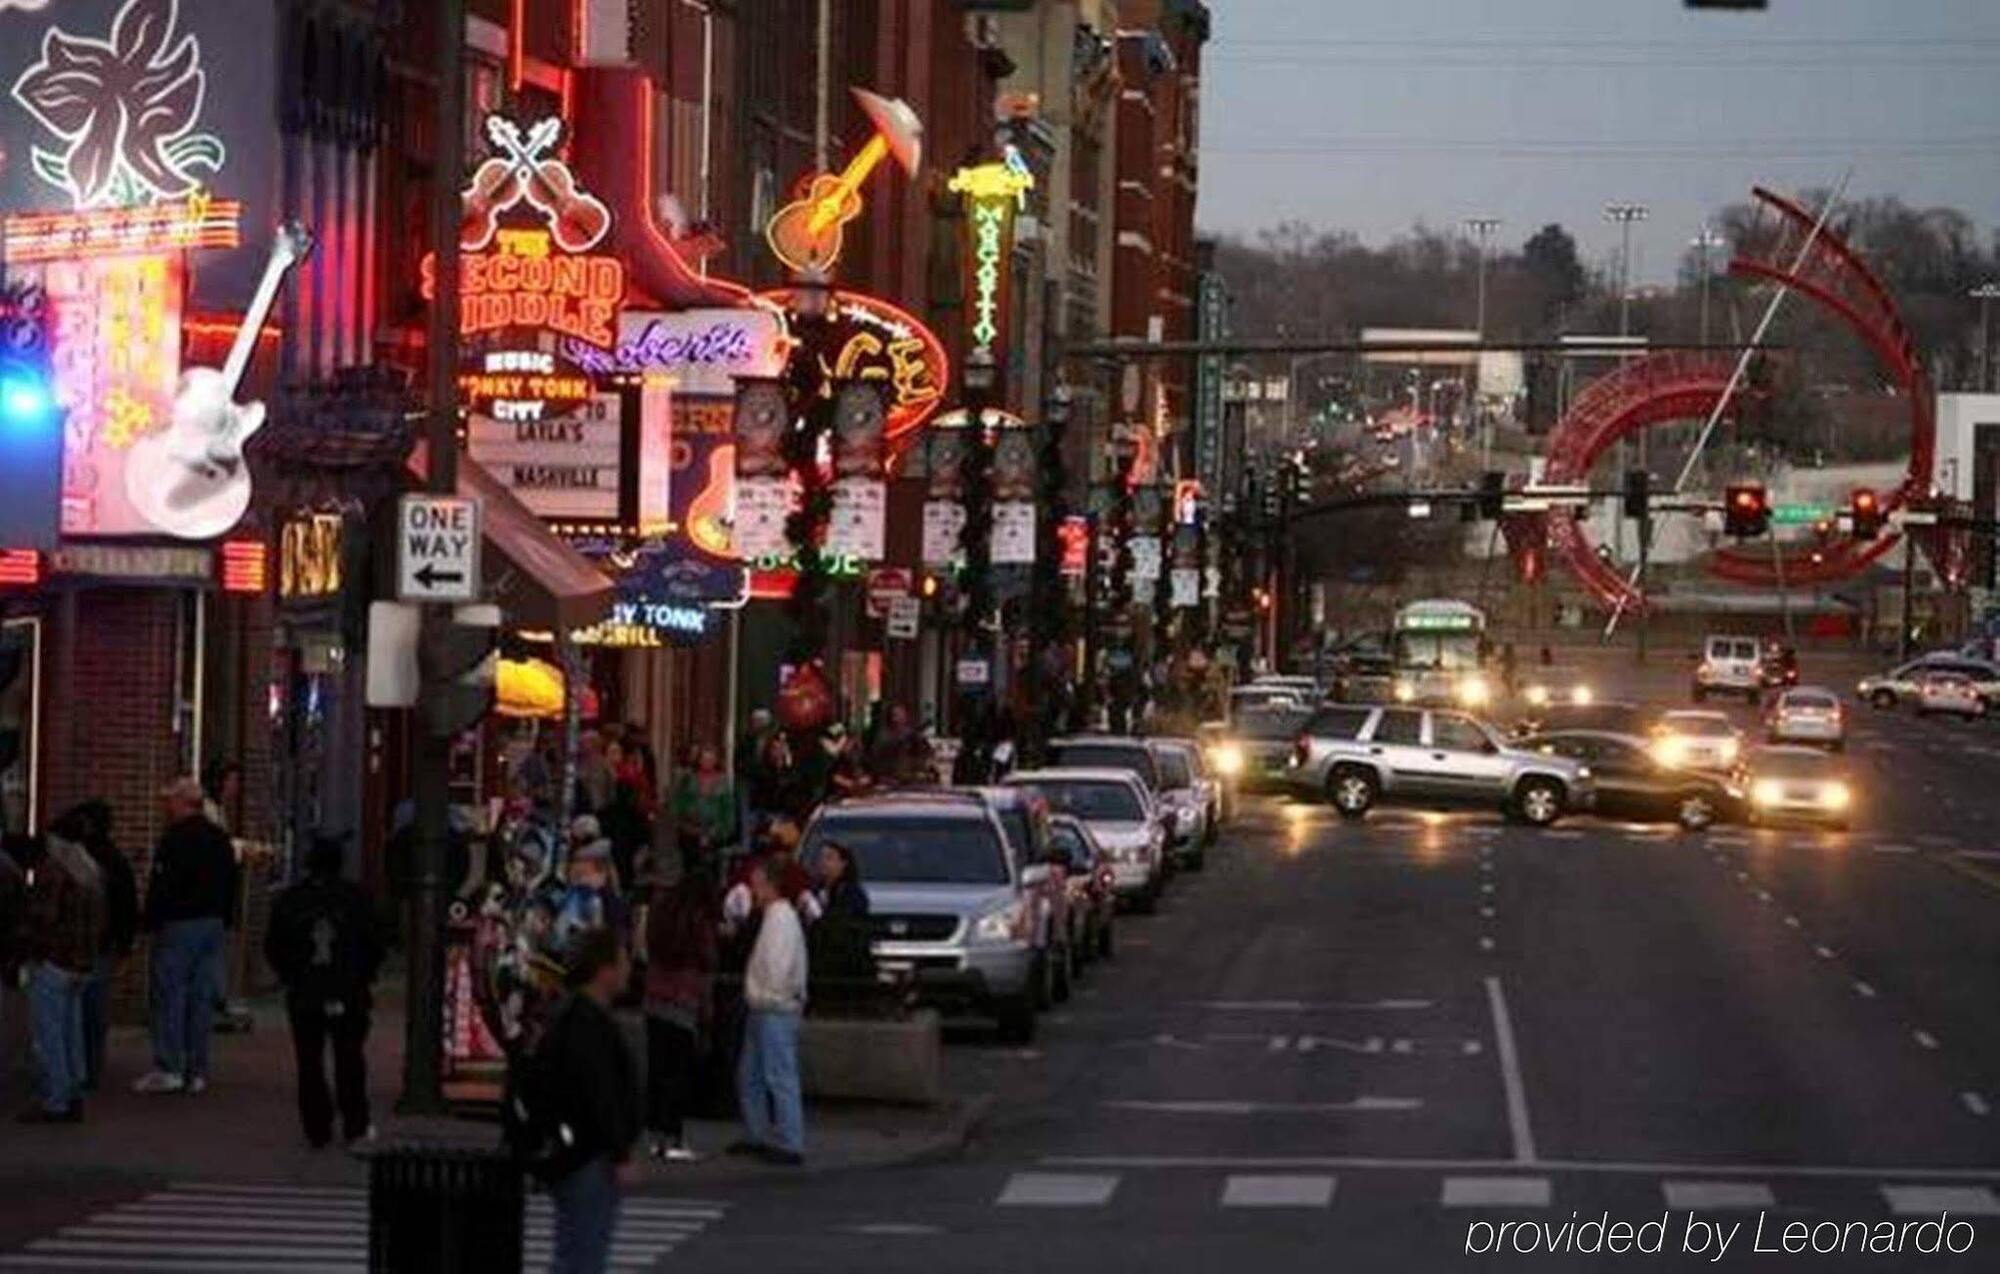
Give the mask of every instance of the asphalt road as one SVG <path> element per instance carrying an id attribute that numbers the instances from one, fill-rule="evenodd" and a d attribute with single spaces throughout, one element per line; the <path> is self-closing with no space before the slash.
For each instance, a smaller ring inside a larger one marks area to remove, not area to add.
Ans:
<path id="1" fill-rule="evenodd" d="M 1703 836 L 1578 818 L 1539 832 L 1484 814 L 1386 810 L 1351 826 L 1318 805 L 1251 799 L 1202 874 L 1180 876 L 1157 917 L 1122 917 L 1118 960 L 1096 967 L 1026 1049 L 972 1026 L 951 1031 L 954 1077 L 997 1092 L 996 1112 L 968 1153 L 946 1162 L 881 1171 L 764 1179 L 641 1204 L 619 1251 L 635 1268 L 752 1272 L 1062 1270 L 1593 1270 L 1714 1268 L 1715 1224 L 1732 1237 L 1722 1268 L 2000 1270 L 2000 833 L 1999 724 L 1964 725 L 1861 710 L 1850 752 L 1860 810 L 1853 832 L 1720 828 Z M 1518 1254 L 1521 1242 L 1592 1243 L 1597 1231 L 1540 1229 L 1604 1219 L 1661 1252 Z M 103 1224 L 165 1224 L 186 1209 L 242 1208 L 240 1198 L 143 1200 Z M 288 1204 L 351 1226 L 358 1200 L 311 1195 Z M 1948 1212 L 1960 1255 L 1909 1250 L 1945 1234 L 1905 1227 Z M 1787 1226 L 1849 1252 L 1784 1254 Z M 1855 1245 L 1901 1238 L 1905 1250 L 1858 1254 Z M 99 1204 L 63 1199 L 59 1226 Z"/>
<path id="2" fill-rule="evenodd" d="M 966 1035 L 953 1062 L 987 1069 L 1001 1093 L 998 1115 L 969 1155 L 949 1164 L 730 1192 L 728 1219 L 677 1254 L 712 1271 L 1323 1268 L 1374 1270 L 1712 1268 L 1711 1253 L 1688 1253 L 1690 1220 L 1738 1228 L 1722 1267 L 1996 1270 L 2000 1255 L 2000 886 L 1983 876 L 2000 839 L 1991 819 L 2000 729 L 1860 712 L 1851 756 L 1864 810 L 1853 832 L 1721 829 L 1704 837 L 1579 819 L 1541 833 L 1483 814 L 1382 813 L 1354 827 L 1322 808 L 1263 798 L 1248 805 L 1206 874 L 1181 878 L 1160 917 L 1127 920 L 1118 964 L 1095 971 L 1030 1051 Z M 1595 1220 L 1663 1222 L 1660 1254 L 1481 1255 L 1500 1224 Z M 1962 1255 L 1911 1250 L 1930 1236 L 1902 1225 L 1949 1212 Z M 1784 1254 L 1786 1225 L 1828 1244 L 1845 1235 L 1849 1254 Z M 1887 1232 L 1904 1250 L 1857 1253 Z"/>

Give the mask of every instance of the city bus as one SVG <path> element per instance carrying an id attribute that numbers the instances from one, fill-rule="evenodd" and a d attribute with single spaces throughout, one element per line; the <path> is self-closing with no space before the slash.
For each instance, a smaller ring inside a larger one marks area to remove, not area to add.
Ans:
<path id="1" fill-rule="evenodd" d="M 1396 611 L 1392 628 L 1393 694 L 1397 702 L 1454 705 L 1477 709 L 1488 707 L 1496 696 L 1487 668 L 1489 650 L 1486 616 L 1477 606 L 1455 599 L 1429 599 L 1410 602 Z"/>

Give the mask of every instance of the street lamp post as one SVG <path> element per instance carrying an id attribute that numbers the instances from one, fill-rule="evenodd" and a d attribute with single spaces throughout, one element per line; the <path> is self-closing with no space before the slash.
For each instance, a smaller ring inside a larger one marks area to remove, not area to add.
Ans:
<path id="1" fill-rule="evenodd" d="M 1502 219 L 1490 216 L 1466 217 L 1464 224 L 1474 235 L 1477 241 L 1476 296 L 1476 312 L 1475 329 L 1480 343 L 1484 342 L 1487 298 L 1488 239 L 1503 224 Z M 1475 396 L 1475 410 L 1480 414 L 1482 470 L 1491 469 L 1491 423 L 1482 405 L 1478 404 Z"/>
<path id="2" fill-rule="evenodd" d="M 1981 392 L 1992 393 L 1994 388 L 1991 373 L 1992 351 L 1990 336 L 1990 311 L 1992 302 L 2000 297 L 2000 281 L 1988 280 L 1971 290 L 1968 296 L 1979 301 L 1981 317 L 1980 332 L 1979 388 Z"/>
<path id="3" fill-rule="evenodd" d="M 1700 274 L 1699 285 L 1699 301 L 1698 340 L 1705 345 L 1709 338 L 1710 253 L 1726 246 L 1726 239 L 1705 224 L 1698 234 L 1689 241 L 1689 246 L 1697 250 Z"/>
<path id="4" fill-rule="evenodd" d="M 1605 204 L 1603 212 L 1606 219 L 1619 224 L 1621 236 L 1619 299 L 1619 336 L 1623 337 L 1629 334 L 1631 287 L 1631 232 L 1634 223 L 1644 221 L 1649 213 L 1648 207 L 1641 203 L 1612 201 Z M 1639 433 L 1637 456 L 1639 468 L 1647 465 L 1647 443 L 1646 430 Z M 1620 457 L 1629 456 L 1628 443 L 1620 443 Z M 1622 527 L 1622 521 L 1614 524 Z"/>

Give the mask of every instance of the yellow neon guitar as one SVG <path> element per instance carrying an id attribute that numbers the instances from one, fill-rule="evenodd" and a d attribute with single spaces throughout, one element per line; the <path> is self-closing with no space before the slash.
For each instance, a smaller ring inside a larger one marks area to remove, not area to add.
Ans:
<path id="1" fill-rule="evenodd" d="M 851 90 L 875 129 L 871 138 L 838 175 L 822 173 L 813 177 L 804 196 L 784 206 L 772 218 L 765 231 L 774 254 L 792 270 L 802 273 L 826 271 L 837 261 L 843 248 L 844 227 L 862 211 L 861 186 L 884 159 L 893 157 L 907 173 L 914 175 L 921 160 L 921 123 L 907 103 L 856 88 Z"/>

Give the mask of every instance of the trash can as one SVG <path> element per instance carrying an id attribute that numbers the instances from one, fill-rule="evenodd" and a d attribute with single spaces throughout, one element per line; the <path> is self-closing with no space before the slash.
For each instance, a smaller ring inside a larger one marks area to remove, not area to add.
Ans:
<path id="1" fill-rule="evenodd" d="M 519 1274 L 524 1264 L 524 1180 L 518 1164 L 505 1151 L 407 1144 L 382 1147 L 370 1154 L 369 1225 L 370 1274 Z"/>

